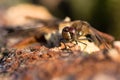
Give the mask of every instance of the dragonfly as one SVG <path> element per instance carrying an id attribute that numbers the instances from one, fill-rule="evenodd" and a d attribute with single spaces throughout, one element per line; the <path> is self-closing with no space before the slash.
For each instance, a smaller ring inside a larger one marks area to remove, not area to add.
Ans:
<path id="1" fill-rule="evenodd" d="M 111 48 L 112 46 L 111 44 L 114 39 L 113 37 L 105 33 L 99 31 L 92 27 L 88 22 L 79 20 L 75 20 L 77 21 L 73 21 L 70 26 L 67 26 L 63 28 L 62 32 L 63 42 L 66 49 L 67 47 L 65 43 L 67 42 L 71 42 L 70 43 L 74 42 L 75 45 L 80 45 L 81 47 L 80 43 L 81 44 L 85 46 L 81 48 L 84 50 L 85 50 L 85 49 L 89 51 L 92 50 L 94 51 L 99 50 L 106 49 L 106 50 Z M 94 45 L 94 46 L 91 45 L 95 44 Z M 88 50 L 87 48 L 88 46 Z"/>
<path id="2" fill-rule="evenodd" d="M 82 46 L 78 44 L 80 44 L 84 45 L 83 50 L 86 49 L 87 49 L 88 46 L 92 44 L 91 43 L 98 47 L 100 49 L 108 49 L 112 47 L 111 43 L 114 39 L 113 37 L 105 33 L 99 31 L 92 27 L 88 22 L 79 20 L 72 21 L 68 20 L 61 21 L 59 20 L 55 20 L 51 21 L 41 21 L 35 22 L 32 26 L 31 24 L 32 27 L 29 26 L 31 25 L 27 25 L 28 26 L 30 27 L 25 27 L 24 29 L 24 27 L 20 28 L 20 27 L 9 29 L 7 30 L 11 31 L 8 36 L 9 37 L 13 36 L 16 37 L 22 36 L 24 39 L 18 43 L 12 46 L 15 47 L 21 48 L 18 46 L 22 46 L 27 44 L 26 43 L 28 44 L 33 42 L 45 41 L 46 44 L 44 44 L 48 46 L 46 47 L 51 47 L 60 46 L 60 42 L 61 44 L 62 42 L 67 50 L 67 46 L 66 43 L 71 43 L 75 45 L 79 45 L 81 48 Z M 24 38 L 27 37 L 27 39 Z M 89 43 L 91 44 L 88 44 Z"/>

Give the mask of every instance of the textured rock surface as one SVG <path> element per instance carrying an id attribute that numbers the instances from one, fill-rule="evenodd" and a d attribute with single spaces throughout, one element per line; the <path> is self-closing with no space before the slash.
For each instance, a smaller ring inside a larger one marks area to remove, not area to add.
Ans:
<path id="1" fill-rule="evenodd" d="M 84 80 L 91 80 L 89 79 L 96 80 L 112 80 L 119 79 L 120 77 L 120 53 L 119 49 L 120 46 L 116 45 L 116 41 L 114 44 L 114 48 L 108 51 L 102 51 L 96 52 L 92 54 L 88 54 L 80 51 L 73 51 L 73 53 L 66 52 L 58 49 L 59 48 L 52 48 L 50 49 L 43 46 L 37 46 L 37 47 L 19 50 L 15 50 L 11 49 L 3 50 L 0 52 L 4 55 L 1 57 L 0 66 L 0 73 L 1 71 L 0 78 L 2 80 L 43 80 Z M 118 40 L 117 43 L 120 43 Z"/>

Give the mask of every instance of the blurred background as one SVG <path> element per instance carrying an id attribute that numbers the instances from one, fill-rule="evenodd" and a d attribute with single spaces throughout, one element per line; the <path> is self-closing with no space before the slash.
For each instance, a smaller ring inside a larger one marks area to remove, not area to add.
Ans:
<path id="1" fill-rule="evenodd" d="M 103 32 L 105 32 L 114 36 L 115 38 L 120 40 L 120 0 L 0 0 L 0 12 L 6 8 L 11 6 L 14 5 L 22 3 L 29 3 L 38 5 L 42 5 L 46 7 L 47 7 L 47 8 L 54 16 L 58 18 L 63 19 L 67 16 L 69 16 L 72 20 L 76 20 L 76 19 L 88 21 L 92 26 Z M 1 15 L 0 18 L 2 18 Z"/>

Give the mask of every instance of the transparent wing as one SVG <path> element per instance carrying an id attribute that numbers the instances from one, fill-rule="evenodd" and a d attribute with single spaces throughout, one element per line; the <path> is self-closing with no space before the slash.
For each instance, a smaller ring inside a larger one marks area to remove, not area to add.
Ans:
<path id="1" fill-rule="evenodd" d="M 115 39 L 113 37 L 107 34 L 101 32 L 97 30 L 92 27 L 90 27 L 89 30 L 92 35 L 92 36 L 94 40 L 100 47 L 100 48 L 104 49 L 103 48 L 107 49 L 111 48 L 111 42 Z"/>
<path id="2" fill-rule="evenodd" d="M 36 23 L 38 24 L 28 25 L 24 25 L 24 28 L 23 26 L 21 27 L 8 27 L 4 28 L 8 31 L 8 33 L 7 37 L 23 37 L 36 36 L 40 36 L 45 34 L 50 33 L 53 31 L 58 29 L 59 28 L 55 25 L 51 25 L 43 24 L 44 23 L 40 24 L 42 23 Z"/>

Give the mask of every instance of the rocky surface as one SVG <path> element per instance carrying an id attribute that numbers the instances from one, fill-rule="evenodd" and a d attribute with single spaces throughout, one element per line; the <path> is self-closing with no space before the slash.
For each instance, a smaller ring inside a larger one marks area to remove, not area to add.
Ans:
<path id="1" fill-rule="evenodd" d="M 120 44 L 119 40 L 114 43 L 114 48 L 107 51 L 101 51 L 95 52 L 91 54 L 88 54 L 84 52 L 80 51 L 67 52 L 60 50 L 58 49 L 60 48 L 47 48 L 43 46 L 37 46 L 33 48 L 21 49 L 22 50 L 10 49 L 1 50 L 1 54 L 0 67 L 0 80 L 115 80 L 120 78 L 120 46 L 117 44 Z"/>

